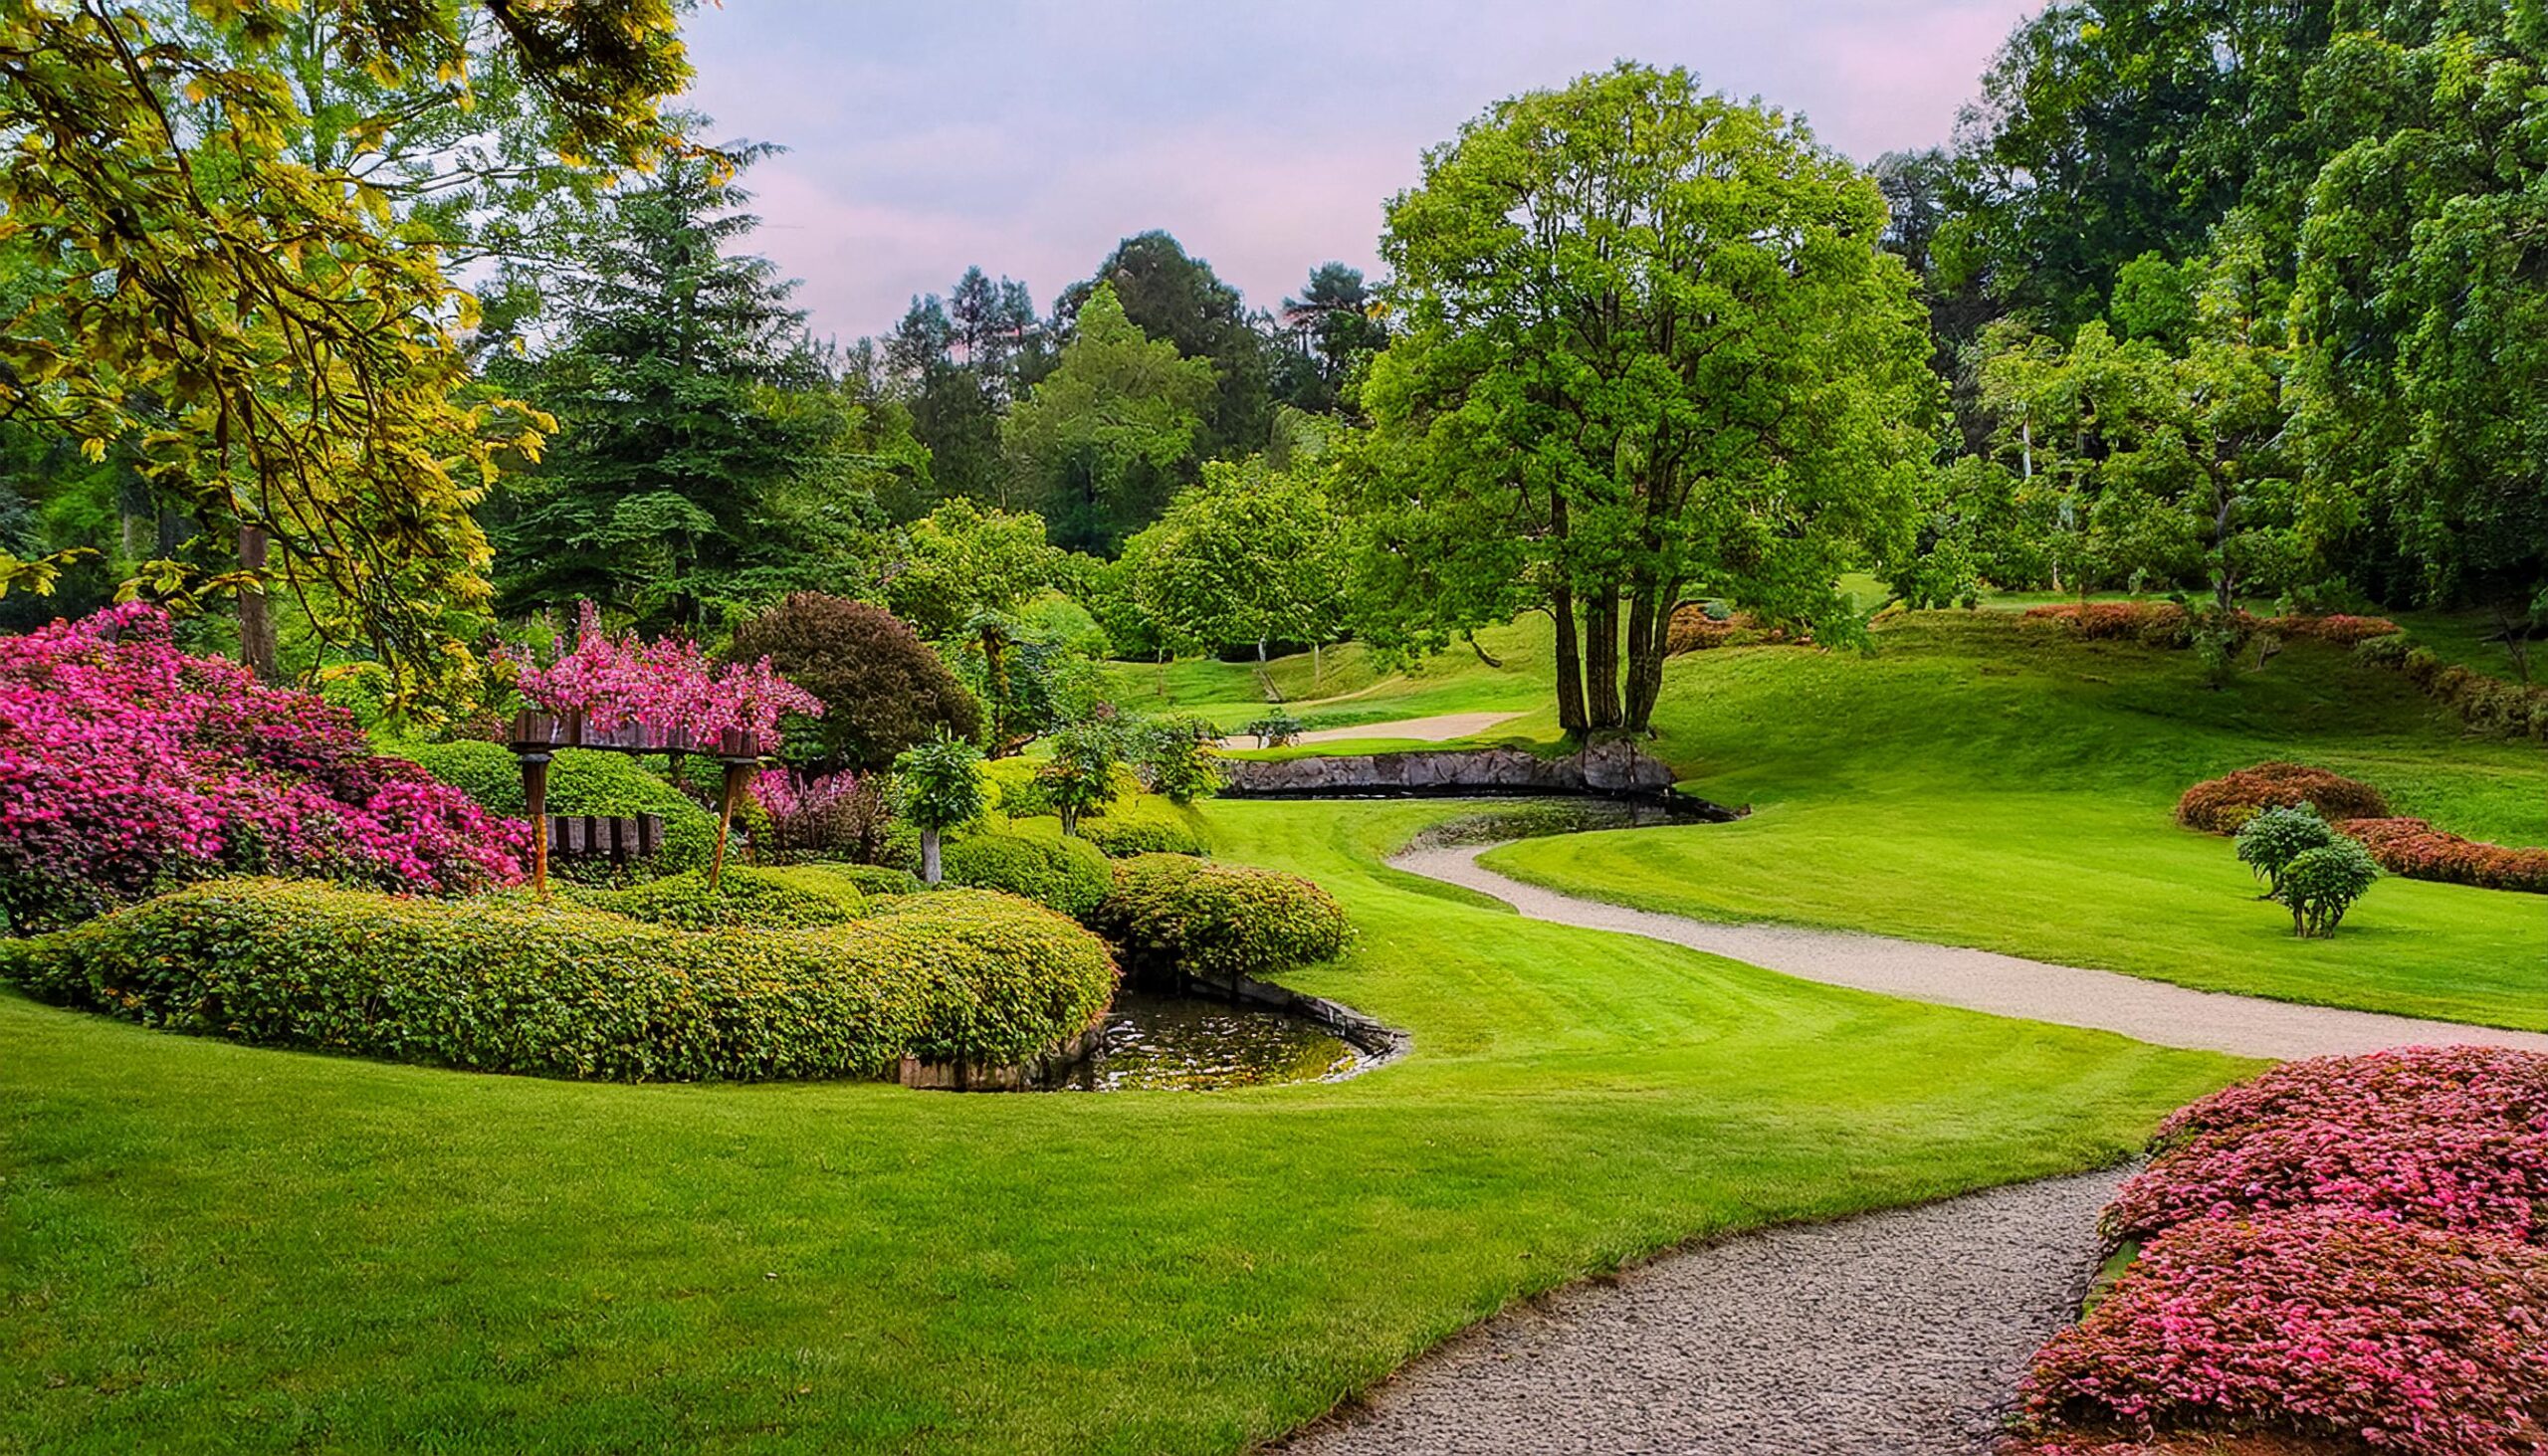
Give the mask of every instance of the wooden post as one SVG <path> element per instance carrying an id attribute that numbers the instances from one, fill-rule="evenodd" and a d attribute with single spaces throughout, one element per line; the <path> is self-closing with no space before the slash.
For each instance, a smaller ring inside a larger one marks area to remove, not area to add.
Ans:
<path id="1" fill-rule="evenodd" d="M 730 757 L 723 759 L 724 777 L 720 817 L 720 831 L 714 851 L 710 888 L 713 894 L 719 889 L 734 815 L 748 773 L 756 764 L 756 759 Z"/>
<path id="2" fill-rule="evenodd" d="M 545 799 L 551 754 L 543 751 L 522 753 L 521 762 L 527 811 L 531 820 L 533 835 L 532 856 L 534 893 L 543 900 L 547 897 L 548 823 Z"/>

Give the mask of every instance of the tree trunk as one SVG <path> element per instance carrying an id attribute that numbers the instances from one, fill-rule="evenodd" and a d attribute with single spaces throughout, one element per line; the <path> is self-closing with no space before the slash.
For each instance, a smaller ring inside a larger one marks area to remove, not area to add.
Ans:
<path id="1" fill-rule="evenodd" d="M 1552 588 L 1551 613 L 1555 626 L 1555 653 L 1559 715 L 1562 731 L 1579 734 L 1588 728 L 1576 617 L 1571 591 L 1561 582 Z"/>
<path id="2" fill-rule="evenodd" d="M 269 559 L 269 536 L 263 528 L 242 523 L 238 531 L 238 553 L 242 569 L 258 575 L 258 579 L 242 585 L 236 598 L 241 661 L 261 682 L 271 685 L 280 682 L 277 639 L 262 576 Z"/>
<path id="3" fill-rule="evenodd" d="M 1585 691 L 1588 728 L 1596 730 L 1619 728 L 1622 720 L 1619 690 L 1619 638 L 1618 599 L 1615 585 L 1603 585 L 1586 610 Z"/>
<path id="4" fill-rule="evenodd" d="M 921 834 L 921 846 L 924 883 L 933 886 L 940 885 L 942 878 L 942 831 L 935 827 L 924 827 Z"/>
<path id="5" fill-rule="evenodd" d="M 1647 732 L 1659 693 L 1669 636 L 1669 622 L 1678 591 L 1678 583 L 1644 583 L 1631 601 L 1627 629 L 1627 675 L 1625 728 L 1636 732 Z"/>

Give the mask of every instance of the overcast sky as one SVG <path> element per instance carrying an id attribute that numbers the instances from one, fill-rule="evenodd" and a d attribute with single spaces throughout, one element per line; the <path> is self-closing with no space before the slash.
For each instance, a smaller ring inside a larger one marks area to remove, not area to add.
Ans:
<path id="1" fill-rule="evenodd" d="M 1122 236 L 1168 229 L 1259 307 L 1274 307 L 1320 262 L 1336 258 L 1372 271 L 1383 200 L 1416 179 L 1420 153 L 1502 96 L 1555 86 L 1620 58 L 1692 68 L 1707 87 L 1802 111 L 1825 142 L 1859 158 L 1944 140 L 1991 52 L 2037 0 L 726 0 L 693 13 L 686 30 L 698 77 L 691 102 L 717 118 L 717 138 L 770 141 L 790 148 L 746 175 L 764 224 L 755 245 L 795 277 L 818 331 L 845 339 L 889 328 L 915 293 L 946 291 L 968 263 L 1027 282 L 1043 309 L 1066 284 L 1088 276 Z"/>

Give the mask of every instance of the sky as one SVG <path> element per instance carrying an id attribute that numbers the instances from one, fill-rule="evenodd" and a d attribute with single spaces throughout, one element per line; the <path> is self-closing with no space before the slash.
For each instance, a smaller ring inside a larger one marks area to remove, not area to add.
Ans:
<path id="1" fill-rule="evenodd" d="M 1860 159 L 1944 141 L 1992 52 L 2038 0 L 725 0 L 692 13 L 685 30 L 697 78 L 687 104 L 715 117 L 715 139 L 767 141 L 788 148 L 744 176 L 762 224 L 751 245 L 797 279 L 816 332 L 845 340 L 889 329 L 917 293 L 945 293 L 968 264 L 1027 282 L 1042 309 L 1068 284 L 1091 275 L 1121 237 L 1165 228 L 1260 308 L 1275 308 L 1321 261 L 1340 260 L 1373 273 L 1383 202 L 1418 178 L 1421 154 L 1500 98 L 1555 86 L 1623 58 L 1692 68 L 1706 87 L 1802 113 L 1824 142 Z"/>

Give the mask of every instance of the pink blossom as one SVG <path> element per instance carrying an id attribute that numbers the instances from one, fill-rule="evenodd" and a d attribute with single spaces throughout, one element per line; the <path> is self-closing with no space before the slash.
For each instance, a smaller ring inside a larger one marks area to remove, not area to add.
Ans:
<path id="1" fill-rule="evenodd" d="M 783 715 L 821 716 L 822 703 L 776 674 L 768 659 L 716 667 L 695 643 L 670 637 L 646 644 L 633 632 L 607 632 L 592 602 L 579 602 L 576 646 L 544 668 L 528 661 L 526 654 L 508 654 L 520 664 L 516 685 L 526 700 L 551 715 L 581 714 L 588 728 L 605 732 L 633 727 L 661 734 L 685 734 L 693 742 L 711 746 L 729 729 L 755 735 L 765 752 L 776 748 Z"/>

